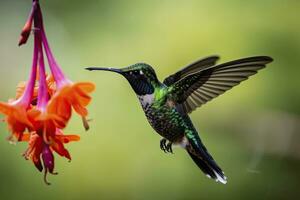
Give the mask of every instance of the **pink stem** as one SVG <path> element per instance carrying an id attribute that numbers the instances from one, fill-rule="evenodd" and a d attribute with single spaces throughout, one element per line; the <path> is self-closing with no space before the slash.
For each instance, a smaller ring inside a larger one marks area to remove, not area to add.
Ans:
<path id="1" fill-rule="evenodd" d="M 38 45 L 37 43 L 38 39 L 36 35 L 34 37 L 34 44 L 33 57 L 32 68 L 31 72 L 30 77 L 25 90 L 23 94 L 18 101 L 19 103 L 23 104 L 26 108 L 30 105 L 32 96 L 33 96 L 33 93 L 35 85 L 37 71 L 38 53 Z"/>
<path id="2" fill-rule="evenodd" d="M 47 39 L 44 26 L 43 23 L 42 13 L 40 8 L 38 5 L 38 13 L 40 21 L 41 27 L 41 36 L 42 42 L 44 46 L 45 51 L 49 64 L 50 69 L 55 80 L 58 86 L 58 87 L 62 84 L 67 80 L 61 69 L 55 59 L 52 52 Z"/>
<path id="3" fill-rule="evenodd" d="M 55 80 L 58 85 L 62 82 L 66 80 L 66 79 L 62 71 L 56 61 L 52 53 L 50 48 L 45 34 L 43 28 L 42 30 L 42 41 L 44 45 L 45 52 L 48 60 L 50 69 L 53 76 Z"/>
<path id="4" fill-rule="evenodd" d="M 48 92 L 48 88 L 46 80 L 46 74 L 44 60 L 42 45 L 40 38 L 40 36 L 38 41 L 39 51 L 39 82 L 38 97 L 37 108 L 40 110 L 45 110 L 46 107 L 49 99 Z"/>

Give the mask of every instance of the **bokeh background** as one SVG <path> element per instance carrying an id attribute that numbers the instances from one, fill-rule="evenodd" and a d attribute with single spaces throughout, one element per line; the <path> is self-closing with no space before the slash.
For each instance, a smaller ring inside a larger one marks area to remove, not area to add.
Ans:
<path id="1" fill-rule="evenodd" d="M 30 161 L 25 161 L 21 154 L 26 148 L 26 144 L 10 145 L 5 139 L 8 134 L 5 124 L 0 125 L 0 198 L 9 200 L 62 199 L 173 199 L 300 199 L 300 103 L 299 80 L 300 70 L 300 1 L 292 0 L 258 0 L 246 1 L 232 0 L 228 1 L 206 0 L 137 0 L 129 1 L 91 0 L 87 1 L 71 0 L 41 0 L 47 33 L 56 58 L 68 76 L 74 81 L 85 80 L 96 82 L 97 89 L 93 96 L 93 101 L 89 108 L 92 121 L 90 131 L 86 133 L 81 126 L 80 118 L 75 115 L 65 132 L 81 134 L 81 142 L 66 145 L 74 158 L 70 163 L 56 155 L 56 168 L 59 176 L 48 176 L 52 186 L 45 186 L 42 174 L 38 172 Z M 160 80 L 192 61 L 215 53 L 221 56 L 223 62 L 243 57 L 257 55 L 268 55 L 273 57 L 275 61 L 249 80 L 192 113 L 191 117 L 208 149 L 228 176 L 228 185 L 218 184 L 206 178 L 182 149 L 175 149 L 175 155 L 166 155 L 159 148 L 160 137 L 155 133 L 147 122 L 135 95 L 124 78 L 115 74 L 102 72 L 89 72 L 82 69 L 87 66 L 112 66 L 121 67 L 142 61 L 154 65 Z M 32 38 L 27 45 L 20 48 L 17 45 L 20 31 L 31 7 L 31 0 L 0 1 L 0 100 L 5 101 L 14 96 L 16 84 L 20 81 L 27 79 L 32 57 Z"/>

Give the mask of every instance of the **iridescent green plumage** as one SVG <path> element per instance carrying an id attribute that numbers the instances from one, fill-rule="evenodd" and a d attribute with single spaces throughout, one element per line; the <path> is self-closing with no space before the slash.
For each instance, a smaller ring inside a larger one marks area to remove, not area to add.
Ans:
<path id="1" fill-rule="evenodd" d="M 191 64 L 167 78 L 161 83 L 157 78 L 154 70 L 150 65 L 143 63 L 139 63 L 122 69 L 102 68 L 86 68 L 89 70 L 100 70 L 113 71 L 123 75 L 128 81 L 137 95 L 149 122 L 153 129 L 163 137 L 160 143 L 160 148 L 166 152 L 172 152 L 172 144 L 179 144 L 185 149 L 197 165 L 207 176 L 223 183 L 227 183 L 223 172 L 209 153 L 200 139 L 198 133 L 188 115 L 192 111 L 228 90 L 266 66 L 272 59 L 266 56 L 260 56 L 241 59 L 218 65 L 214 65 L 219 58 L 216 56 L 212 56 L 200 60 Z"/>

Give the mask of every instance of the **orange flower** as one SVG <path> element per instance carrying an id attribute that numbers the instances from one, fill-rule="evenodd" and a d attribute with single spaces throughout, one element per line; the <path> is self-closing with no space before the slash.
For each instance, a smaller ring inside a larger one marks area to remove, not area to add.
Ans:
<path id="1" fill-rule="evenodd" d="M 91 97 L 89 95 L 95 88 L 94 84 L 86 82 L 81 82 L 77 83 L 67 82 L 57 90 L 53 97 L 50 101 L 48 105 L 47 109 L 49 113 L 56 113 L 61 117 L 62 117 L 66 120 L 68 120 L 71 116 L 71 106 L 85 121 L 85 118 L 88 114 L 86 107 L 90 102 L 91 101 Z M 64 127 L 58 124 L 57 125 L 58 127 L 62 128 Z M 85 128 L 88 129 L 88 127 L 85 123 Z"/>
<path id="2" fill-rule="evenodd" d="M 28 148 L 23 155 L 27 159 L 31 159 L 34 164 L 39 171 L 43 171 L 44 167 L 44 180 L 46 184 L 51 184 L 47 180 L 47 174 L 48 172 L 55 175 L 54 170 L 54 163 L 55 165 L 54 159 L 53 152 L 55 152 L 61 156 L 63 156 L 71 160 L 70 154 L 69 154 L 68 150 L 64 148 L 64 143 L 68 143 L 72 141 L 79 141 L 80 137 L 76 135 L 63 135 L 61 130 L 57 129 L 55 134 L 51 137 L 51 141 L 49 144 L 44 142 L 43 138 L 39 135 L 39 131 L 30 133 L 24 134 L 21 141 L 25 141 L 29 143 L 29 147 Z"/>
<path id="3" fill-rule="evenodd" d="M 8 103 L 0 102 L 0 113 L 4 114 L 6 116 L 4 121 L 8 124 L 8 128 L 12 134 L 12 135 L 7 138 L 11 141 L 13 141 L 15 136 L 17 141 L 21 139 L 20 138 L 25 130 L 32 127 L 32 125 L 27 116 L 26 109 L 25 107 L 16 103 Z"/>
<path id="4" fill-rule="evenodd" d="M 80 137 L 76 135 L 64 135 L 62 131 L 66 126 L 72 115 L 72 108 L 82 117 L 86 130 L 88 126 L 86 118 L 88 114 L 86 107 L 92 99 L 89 95 L 95 88 L 94 84 L 86 82 L 82 82 L 74 83 L 67 79 L 56 62 L 49 46 L 44 29 L 41 9 L 38 0 L 33 0 L 32 10 L 22 31 L 19 45 L 26 43 L 31 32 L 32 25 L 34 24 L 34 44 L 32 68 L 28 82 L 23 82 L 18 85 L 15 99 L 8 102 L 9 103 L 0 102 L 0 114 L 5 115 L 5 120 L 11 133 L 10 140 L 16 139 L 16 141 L 28 142 L 28 147 L 24 155 L 25 158 L 31 160 L 39 171 L 45 171 L 44 181 L 49 184 L 46 178 L 47 173 L 54 174 L 54 152 L 61 156 L 71 160 L 70 152 L 63 145 L 72 141 L 79 141 Z M 51 74 L 47 76 L 44 61 L 44 51 L 47 56 Z"/>
<path id="5" fill-rule="evenodd" d="M 71 107 L 82 117 L 84 126 L 87 131 L 89 128 L 86 118 L 88 112 L 85 107 L 90 103 L 91 99 L 92 98 L 88 95 L 95 90 L 95 84 L 88 82 L 82 82 L 74 83 L 68 79 L 66 77 L 57 63 L 51 51 L 43 26 L 41 34 L 42 40 L 47 58 L 48 58 L 49 66 L 56 84 L 57 91 L 54 94 L 48 106 L 48 112 L 53 113 L 57 113 L 61 116 L 67 120 L 71 117 Z"/>

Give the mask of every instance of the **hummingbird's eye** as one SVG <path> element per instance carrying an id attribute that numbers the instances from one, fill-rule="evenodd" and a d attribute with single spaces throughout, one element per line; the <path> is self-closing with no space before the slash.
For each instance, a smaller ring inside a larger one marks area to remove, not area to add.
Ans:
<path id="1" fill-rule="evenodd" d="M 135 75 L 139 75 L 140 73 L 140 71 L 138 70 L 134 70 L 136 71 L 131 71 L 130 74 L 133 75 L 131 74 Z"/>
<path id="2" fill-rule="evenodd" d="M 141 75 L 143 75 L 144 74 L 142 70 L 140 70 L 139 73 Z"/>

